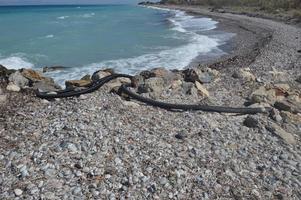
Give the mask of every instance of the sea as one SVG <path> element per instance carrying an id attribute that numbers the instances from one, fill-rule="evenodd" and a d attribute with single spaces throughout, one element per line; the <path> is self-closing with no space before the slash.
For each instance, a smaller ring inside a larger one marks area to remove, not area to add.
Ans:
<path id="1" fill-rule="evenodd" d="M 207 17 L 193 16 L 182 11 L 132 5 L 73 5 L 53 6 L 0 6 L 0 64 L 8 68 L 16 69 L 25 68 L 31 68 L 39 70 L 46 66 L 65 66 L 63 70 L 52 72 L 45 74 L 54 78 L 58 83 L 63 84 L 65 80 L 78 79 L 87 74 L 91 74 L 97 70 L 105 68 L 113 68 L 116 72 L 134 74 L 144 70 L 160 67 L 171 69 L 182 69 L 189 66 L 191 62 L 199 57 L 206 58 L 218 57 L 227 53 L 221 47 L 227 43 L 233 34 L 217 30 L 218 22 Z"/>

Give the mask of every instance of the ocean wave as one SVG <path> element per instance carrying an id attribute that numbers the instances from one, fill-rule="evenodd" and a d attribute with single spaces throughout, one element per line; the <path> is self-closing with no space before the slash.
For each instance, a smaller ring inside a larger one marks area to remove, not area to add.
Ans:
<path id="1" fill-rule="evenodd" d="M 45 38 L 53 38 L 55 36 L 51 34 L 50 35 L 46 35 Z"/>
<path id="2" fill-rule="evenodd" d="M 96 15 L 94 14 L 96 13 L 85 13 L 87 14 L 83 14 L 82 17 L 85 18 L 90 18 Z"/>
<path id="3" fill-rule="evenodd" d="M 10 69 L 14 69 L 29 68 L 33 68 L 34 66 L 35 65 L 31 63 L 24 58 L 19 57 L 15 56 L 11 56 L 11 57 L 4 58 L 0 58 L 0 64 Z"/>
<path id="4" fill-rule="evenodd" d="M 63 20 L 67 18 L 69 18 L 69 16 L 61 16 L 56 18 L 59 19 Z"/>

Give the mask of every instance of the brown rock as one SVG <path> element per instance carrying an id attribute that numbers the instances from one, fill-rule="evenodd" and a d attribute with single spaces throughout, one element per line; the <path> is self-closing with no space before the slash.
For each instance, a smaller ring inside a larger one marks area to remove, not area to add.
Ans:
<path id="1" fill-rule="evenodd" d="M 66 88 L 82 87 L 86 87 L 92 82 L 89 80 L 69 80 L 65 82 Z"/>
<path id="2" fill-rule="evenodd" d="M 153 77 L 162 77 L 160 78 L 167 76 L 170 72 L 171 71 L 164 69 L 166 68 L 154 68 L 156 69 L 152 69 L 150 72 L 150 76 Z"/>
<path id="3" fill-rule="evenodd" d="M 22 69 L 21 72 L 22 75 L 26 78 L 32 81 L 32 82 L 43 81 L 48 79 L 50 78 L 45 77 L 38 72 L 31 69 Z"/>

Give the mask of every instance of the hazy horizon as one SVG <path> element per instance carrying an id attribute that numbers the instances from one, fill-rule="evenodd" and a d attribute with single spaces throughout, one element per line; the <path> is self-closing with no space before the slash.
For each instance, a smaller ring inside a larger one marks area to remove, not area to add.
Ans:
<path id="1" fill-rule="evenodd" d="M 0 6 L 13 5 L 66 5 L 70 4 L 73 5 L 100 4 L 136 4 L 139 2 L 144 1 L 142 0 L 0 0 Z"/>

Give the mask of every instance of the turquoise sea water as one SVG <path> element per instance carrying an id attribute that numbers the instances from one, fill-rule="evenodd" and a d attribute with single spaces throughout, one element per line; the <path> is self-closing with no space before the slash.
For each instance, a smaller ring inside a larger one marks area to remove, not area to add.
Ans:
<path id="1" fill-rule="evenodd" d="M 198 18 L 187 15 L 183 12 L 126 5 L 102 5 L 100 6 L 24 6 L 0 7 L 0 24 L 1 28 L 0 47 L 0 64 L 12 68 L 33 68 L 37 69 L 47 66 L 57 65 L 69 67 L 67 70 L 51 73 L 60 83 L 65 79 L 77 78 L 101 68 L 110 67 L 120 72 L 135 73 L 142 70 L 156 67 L 177 68 L 184 68 L 195 58 L 199 55 L 205 55 L 210 53 L 223 54 L 219 47 L 228 37 L 225 33 L 225 37 L 208 34 L 218 23 L 208 18 Z"/>

